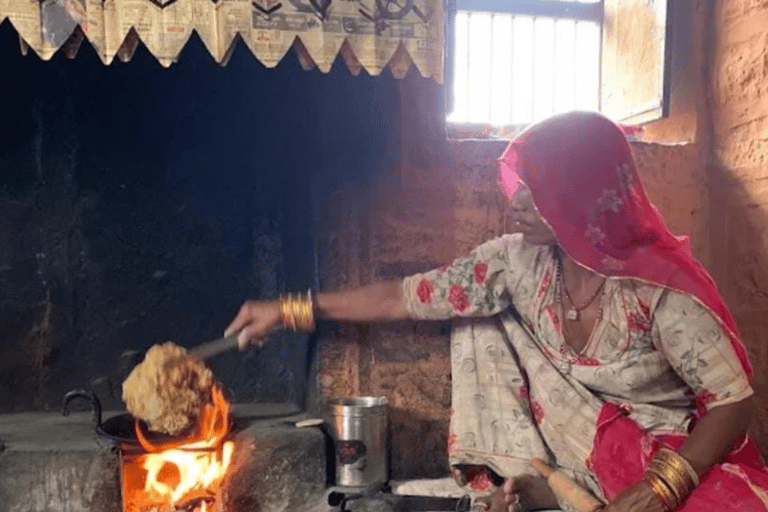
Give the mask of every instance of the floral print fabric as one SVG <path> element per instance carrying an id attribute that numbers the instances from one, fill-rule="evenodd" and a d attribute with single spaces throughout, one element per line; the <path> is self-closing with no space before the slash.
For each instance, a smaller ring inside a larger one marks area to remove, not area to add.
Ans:
<path id="1" fill-rule="evenodd" d="M 600 491 L 587 464 L 596 432 L 595 421 L 604 402 L 618 403 L 643 430 L 658 433 L 686 433 L 697 403 L 707 408 L 743 399 L 753 393 L 729 338 L 709 311 L 688 295 L 626 278 L 608 278 L 601 299 L 602 313 L 583 352 L 574 353 L 564 340 L 555 299 L 557 265 L 552 248 L 526 245 L 519 235 L 507 235 L 488 242 L 451 265 L 405 278 L 403 287 L 409 313 L 413 319 L 455 319 L 451 342 L 453 403 L 448 455 L 452 464 L 484 464 L 505 476 L 533 471 L 526 465 L 529 457 L 540 457 L 567 470 L 599 495 Z M 512 306 L 519 313 L 520 323 L 509 313 Z"/>

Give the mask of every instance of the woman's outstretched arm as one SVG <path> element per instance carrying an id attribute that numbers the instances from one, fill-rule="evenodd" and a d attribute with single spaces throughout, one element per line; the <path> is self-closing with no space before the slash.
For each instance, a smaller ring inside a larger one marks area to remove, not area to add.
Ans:
<path id="1" fill-rule="evenodd" d="M 408 314 L 402 288 L 402 280 L 383 282 L 340 291 L 319 293 L 314 298 L 314 313 L 316 318 L 356 322 L 404 320 L 408 318 Z M 282 321 L 279 301 L 268 301 L 252 300 L 244 303 L 237 315 L 225 331 L 226 336 L 239 331 L 239 344 L 242 349 L 251 344 L 261 345 L 269 333 L 282 326 Z"/>

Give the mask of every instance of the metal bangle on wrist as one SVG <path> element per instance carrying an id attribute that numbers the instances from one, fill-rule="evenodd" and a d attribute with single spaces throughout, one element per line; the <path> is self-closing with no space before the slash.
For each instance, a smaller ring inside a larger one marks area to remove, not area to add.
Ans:
<path id="1" fill-rule="evenodd" d="M 315 329 L 314 308 L 314 303 L 311 290 L 308 290 L 305 295 L 300 293 L 294 294 L 290 293 L 280 296 L 279 301 L 281 320 L 284 328 L 294 331 L 311 332 Z"/>
<path id="2" fill-rule="evenodd" d="M 662 447 L 651 461 L 643 480 L 651 489 L 667 510 L 671 512 L 684 502 L 697 486 L 699 482 L 698 475 L 687 460 L 672 450 Z"/>

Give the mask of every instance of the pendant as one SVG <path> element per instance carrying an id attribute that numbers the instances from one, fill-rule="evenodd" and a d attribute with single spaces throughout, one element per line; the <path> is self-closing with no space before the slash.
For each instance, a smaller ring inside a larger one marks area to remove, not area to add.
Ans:
<path id="1" fill-rule="evenodd" d="M 565 315 L 567 319 L 571 321 L 575 321 L 579 319 L 579 315 L 578 311 L 574 308 L 571 308 L 567 310 Z"/>

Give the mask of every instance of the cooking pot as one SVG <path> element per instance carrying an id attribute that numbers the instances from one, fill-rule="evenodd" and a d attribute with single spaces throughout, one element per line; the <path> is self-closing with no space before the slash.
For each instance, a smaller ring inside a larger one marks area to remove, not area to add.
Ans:
<path id="1" fill-rule="evenodd" d="M 136 419 L 131 414 L 127 412 L 113 416 L 104 421 L 102 419 L 102 408 L 97 395 L 89 390 L 78 389 L 68 392 L 64 397 L 62 403 L 62 415 L 69 416 L 69 403 L 75 399 L 89 400 L 92 409 L 94 430 L 100 437 L 109 441 L 116 445 L 120 443 L 139 445 L 135 430 Z M 139 421 L 139 425 L 145 438 L 153 444 L 173 444 L 182 441 L 189 436 L 190 432 L 185 432 L 174 436 L 150 431 L 143 421 Z"/>

